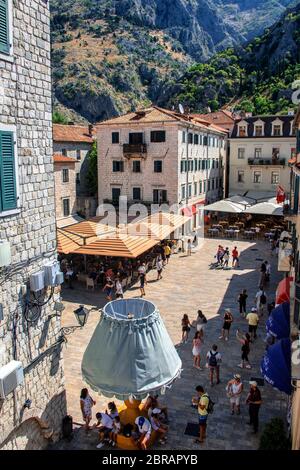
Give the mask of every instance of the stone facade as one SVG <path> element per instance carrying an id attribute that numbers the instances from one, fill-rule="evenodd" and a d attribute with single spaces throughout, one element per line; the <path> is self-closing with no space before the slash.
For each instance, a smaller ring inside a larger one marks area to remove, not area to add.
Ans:
<path id="1" fill-rule="evenodd" d="M 54 301 L 59 298 L 58 289 L 41 310 L 38 319 L 30 324 L 25 318 L 25 289 L 31 274 L 40 270 L 45 263 L 56 259 L 56 239 L 52 135 L 52 120 L 50 64 L 49 3 L 43 0 L 8 0 L 8 9 L 12 46 L 8 54 L 0 54 L 0 131 L 13 131 L 17 201 L 15 209 L 0 211 L 0 241 L 9 241 L 11 253 L 11 264 L 0 268 L 0 302 L 3 308 L 4 319 L 0 323 L 0 368 L 15 358 L 23 363 L 25 377 L 24 384 L 18 387 L 4 399 L 0 399 L 0 448 L 8 449 L 41 448 L 46 446 L 49 438 L 57 439 L 60 433 L 62 419 L 66 412 L 60 318 L 56 316 L 48 317 L 54 313 Z M 30 409 L 24 408 L 26 398 L 32 401 Z M 42 435 L 38 438 L 38 428 Z M 48 292 L 43 298 L 47 300 Z"/>
<path id="2" fill-rule="evenodd" d="M 76 172 L 75 168 L 76 162 L 75 160 L 64 156 L 64 161 L 56 161 L 56 155 L 54 155 L 54 166 L 55 188 L 56 216 L 57 220 L 67 217 L 71 215 L 75 215 L 77 210 L 76 197 Z M 66 198 L 69 202 L 68 205 L 69 209 L 69 213 L 64 213 L 64 204 L 63 202 Z"/>

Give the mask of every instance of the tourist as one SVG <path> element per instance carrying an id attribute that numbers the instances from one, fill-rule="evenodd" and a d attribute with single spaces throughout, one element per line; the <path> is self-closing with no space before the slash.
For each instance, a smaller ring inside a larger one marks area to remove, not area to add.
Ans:
<path id="1" fill-rule="evenodd" d="M 121 281 L 119 277 L 117 277 L 115 284 L 115 290 L 116 298 L 119 299 L 119 298 L 123 299 L 124 295 L 123 294 L 123 289 Z"/>
<path id="2" fill-rule="evenodd" d="M 120 434 L 121 428 L 121 424 L 119 415 L 117 415 L 113 420 L 113 426 L 112 430 L 110 434 L 110 439 L 109 444 L 115 447 L 115 446 L 117 442 L 117 435 Z"/>
<path id="3" fill-rule="evenodd" d="M 200 350 L 202 342 L 201 339 L 201 332 L 199 331 L 197 331 L 193 340 L 193 345 L 192 352 L 194 359 L 194 367 L 200 370 L 202 370 L 200 366 L 201 357 L 200 356 Z"/>
<path id="4" fill-rule="evenodd" d="M 217 253 L 215 257 L 217 258 L 217 263 L 222 265 L 223 263 L 223 259 L 225 251 L 222 245 L 219 245 L 217 251 Z"/>
<path id="5" fill-rule="evenodd" d="M 171 249 L 169 245 L 170 244 L 166 244 L 164 247 L 164 252 L 166 259 L 167 265 L 169 262 L 169 261 L 171 254 Z"/>
<path id="6" fill-rule="evenodd" d="M 151 425 L 149 420 L 142 416 L 138 416 L 135 421 L 137 436 L 136 440 L 137 446 L 143 450 L 146 450 L 149 445 L 151 437 L 151 432 L 152 430 Z"/>
<path id="7" fill-rule="evenodd" d="M 192 254 L 192 244 L 191 239 L 188 239 L 187 248 L 187 256 L 191 256 Z"/>
<path id="8" fill-rule="evenodd" d="M 168 411 L 167 407 L 162 407 L 158 400 L 158 395 L 154 395 L 154 396 L 149 395 L 146 400 L 144 404 L 142 409 L 147 412 L 149 419 L 151 418 L 152 412 L 155 409 L 160 409 L 161 411 L 160 419 L 164 421 L 168 422 Z"/>
<path id="9" fill-rule="evenodd" d="M 196 321 L 196 330 L 202 333 L 201 337 L 203 341 L 204 337 L 205 326 L 207 323 L 207 319 L 201 310 L 198 310 L 198 315 Z"/>
<path id="10" fill-rule="evenodd" d="M 223 259 L 222 257 L 223 266 L 224 268 L 228 268 L 230 255 L 229 252 L 229 248 L 227 247 L 224 252 Z"/>
<path id="11" fill-rule="evenodd" d="M 114 284 L 114 283 L 111 278 L 107 278 L 105 286 L 103 288 L 103 292 L 107 293 L 106 294 L 106 299 L 109 301 L 113 300 L 112 299 L 112 295 Z"/>
<path id="12" fill-rule="evenodd" d="M 233 317 L 230 309 L 229 308 L 225 310 L 225 313 L 223 319 L 223 325 L 221 335 L 219 338 L 220 339 L 225 339 L 225 341 L 228 341 L 229 337 L 229 332 L 233 321 Z"/>
<path id="13" fill-rule="evenodd" d="M 267 299 L 265 291 L 263 289 L 259 289 L 259 291 L 257 292 L 255 297 L 256 305 L 257 312 L 260 317 L 262 317 L 264 313 L 265 308 L 267 303 Z"/>
<path id="14" fill-rule="evenodd" d="M 252 308 L 250 313 L 247 314 L 246 319 L 248 323 L 248 331 L 250 335 L 251 341 L 252 341 L 257 338 L 257 329 L 259 321 L 259 317 L 257 313 L 257 309 L 256 308 Z"/>
<path id="15" fill-rule="evenodd" d="M 207 420 L 208 416 L 209 397 L 208 396 L 205 392 L 203 387 L 201 386 L 197 386 L 196 389 L 198 396 L 196 399 L 193 399 L 193 404 L 197 405 L 198 409 L 198 415 L 200 432 L 199 433 L 199 438 L 194 441 L 196 443 L 203 443 L 206 437 Z"/>
<path id="16" fill-rule="evenodd" d="M 239 253 L 236 246 L 235 246 L 233 250 L 232 251 L 232 265 L 233 269 L 235 267 L 239 267 Z"/>
<path id="17" fill-rule="evenodd" d="M 275 303 L 274 301 L 272 302 L 271 303 L 267 305 L 268 316 L 270 316 L 270 315 L 275 308 Z"/>
<path id="18" fill-rule="evenodd" d="M 248 424 L 253 426 L 254 430 L 254 434 L 256 434 L 258 430 L 259 421 L 258 417 L 260 408 L 262 401 L 260 390 L 258 389 L 256 381 L 251 381 L 249 382 L 250 386 L 250 389 L 246 402 L 249 406 L 249 414 L 250 420 Z"/>
<path id="19" fill-rule="evenodd" d="M 239 374 L 235 374 L 233 378 L 228 382 L 226 388 L 228 398 L 229 396 L 231 407 L 231 414 L 234 415 L 235 411 L 238 416 L 240 413 L 240 403 L 241 395 L 243 391 L 243 384 L 241 380 L 241 376 Z"/>
<path id="20" fill-rule="evenodd" d="M 239 331 L 240 330 L 237 330 L 236 335 L 236 337 L 241 344 L 242 345 L 241 350 L 242 353 L 241 358 L 242 362 L 238 365 L 238 367 L 243 368 L 250 369 L 252 368 L 249 362 L 249 358 L 248 358 L 250 351 L 250 343 L 251 339 L 249 333 L 244 334 L 246 335 L 241 335 Z"/>
<path id="21" fill-rule="evenodd" d="M 265 264 L 266 263 L 262 263 L 260 270 L 260 274 L 259 287 L 261 289 L 263 289 L 266 283 L 266 272 L 267 268 Z"/>
<path id="22" fill-rule="evenodd" d="M 220 365 L 222 361 L 222 357 L 220 353 L 218 351 L 218 347 L 217 345 L 213 345 L 211 350 L 209 351 L 208 352 L 206 357 L 207 361 L 207 367 L 209 368 L 210 384 L 212 386 L 214 385 L 213 378 L 214 380 L 214 375 L 216 375 L 216 384 L 218 385 L 220 382 Z"/>
<path id="23" fill-rule="evenodd" d="M 269 262 L 267 261 L 264 262 L 266 266 L 266 282 L 269 282 L 270 280 L 271 270 L 271 266 Z"/>
<path id="24" fill-rule="evenodd" d="M 74 271 L 71 263 L 67 265 L 67 270 L 65 276 L 68 281 L 68 286 L 70 289 L 74 289 L 73 284 L 74 275 Z"/>
<path id="25" fill-rule="evenodd" d="M 182 343 L 187 343 L 188 339 L 188 334 L 189 336 L 190 329 L 192 326 L 190 322 L 189 318 L 187 314 L 184 314 L 181 322 L 182 328 Z"/>
<path id="26" fill-rule="evenodd" d="M 166 435 L 169 427 L 160 422 L 159 415 L 161 414 L 161 410 L 159 408 L 155 408 L 152 412 L 150 420 L 151 426 L 154 431 L 158 434 L 158 439 L 160 444 L 165 444 L 166 442 Z"/>
<path id="27" fill-rule="evenodd" d="M 246 306 L 246 302 L 248 297 L 247 290 L 245 289 L 239 294 L 238 298 L 239 308 L 240 313 L 242 317 L 245 317 L 246 311 L 247 311 Z"/>
<path id="28" fill-rule="evenodd" d="M 83 388 L 81 391 L 80 398 L 80 405 L 84 422 L 85 422 L 85 426 L 84 426 L 87 433 L 90 429 L 90 428 L 89 424 L 92 418 L 92 408 L 96 403 L 91 396 L 90 396 L 87 388 Z"/>
<path id="29" fill-rule="evenodd" d="M 106 414 L 107 414 L 113 419 L 117 416 L 119 416 L 118 410 L 115 403 L 113 402 L 109 402 L 108 405 L 108 409 L 109 411 L 106 410 Z"/>
<path id="30" fill-rule="evenodd" d="M 157 260 L 156 264 L 157 274 L 157 281 L 161 279 L 162 279 L 162 273 L 161 275 L 163 268 L 163 263 L 161 257 L 158 257 Z"/>
<path id="31" fill-rule="evenodd" d="M 113 421 L 114 421 L 108 414 L 100 412 L 96 414 L 97 423 L 93 427 L 99 429 L 99 443 L 96 447 L 99 449 L 103 447 L 107 441 L 108 444 L 110 436 L 113 429 Z"/>

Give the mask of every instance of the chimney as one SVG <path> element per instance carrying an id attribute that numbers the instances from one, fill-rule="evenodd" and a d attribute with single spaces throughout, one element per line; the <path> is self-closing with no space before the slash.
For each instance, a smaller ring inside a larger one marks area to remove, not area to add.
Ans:
<path id="1" fill-rule="evenodd" d="M 90 124 L 88 126 L 88 133 L 91 137 L 93 134 L 93 126 L 94 125 Z"/>

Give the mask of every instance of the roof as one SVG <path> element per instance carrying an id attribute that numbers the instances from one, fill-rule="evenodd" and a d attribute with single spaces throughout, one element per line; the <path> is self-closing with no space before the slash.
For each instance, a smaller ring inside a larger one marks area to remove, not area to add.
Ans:
<path id="1" fill-rule="evenodd" d="M 232 112 L 225 110 L 219 110 L 219 111 L 206 114 L 198 114 L 196 113 L 192 115 L 195 119 L 203 119 L 208 122 L 222 128 L 222 127 L 227 130 L 231 130 L 234 124 L 235 120 L 234 114 Z"/>
<path id="2" fill-rule="evenodd" d="M 208 129 L 224 134 L 227 132 L 224 129 L 200 118 L 191 116 L 183 115 L 174 111 L 168 110 L 154 106 L 149 108 L 135 111 L 136 112 L 131 112 L 121 116 L 107 120 L 97 124 L 98 129 L 104 126 L 114 126 L 131 124 L 142 124 L 165 123 L 167 122 L 172 123 L 176 122 L 186 124 L 191 124 L 198 126 L 207 130 Z"/>
<path id="3" fill-rule="evenodd" d="M 82 238 L 73 234 L 68 233 L 63 230 L 58 228 L 57 231 L 57 252 L 67 254 L 72 253 L 78 249 L 83 243 L 83 242 Z"/>
<path id="4" fill-rule="evenodd" d="M 71 157 L 69 157 L 65 156 L 60 153 L 55 153 L 53 156 L 53 162 L 56 163 L 67 163 L 72 164 L 77 162 L 77 160 Z"/>
<path id="5" fill-rule="evenodd" d="M 91 134 L 90 136 L 88 126 L 72 125 L 53 124 L 53 138 L 54 142 L 77 142 L 88 143 L 92 144 L 95 138 Z"/>
<path id="6" fill-rule="evenodd" d="M 291 124 L 294 120 L 294 116 L 284 115 L 274 115 L 272 116 L 255 116 L 243 118 L 236 120 L 232 133 L 231 138 L 239 138 L 243 139 L 252 138 L 261 139 L 265 137 L 271 137 L 277 139 L 288 137 L 293 137 L 290 132 L 291 132 Z M 272 123 L 278 120 L 283 123 L 283 135 L 279 136 L 272 136 Z M 244 122 L 248 123 L 248 135 L 244 137 L 238 137 L 238 126 L 240 122 Z M 264 130 L 264 136 L 254 136 L 255 123 L 258 121 L 262 121 L 265 125 Z"/>

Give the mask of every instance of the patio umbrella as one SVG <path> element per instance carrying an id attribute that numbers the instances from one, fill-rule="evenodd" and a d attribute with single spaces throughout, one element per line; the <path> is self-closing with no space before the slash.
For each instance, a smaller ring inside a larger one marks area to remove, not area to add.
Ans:
<path id="1" fill-rule="evenodd" d="M 277 389 L 289 395 L 292 393 L 291 376 L 291 343 L 289 338 L 284 338 L 279 341 L 269 348 L 262 360 L 261 365 L 261 372 L 267 382 Z"/>
<path id="2" fill-rule="evenodd" d="M 230 200 L 222 200 L 216 202 L 209 205 L 204 206 L 204 210 L 207 211 L 221 212 L 228 213 L 232 213 L 239 214 L 243 212 L 246 206 L 240 203 L 234 202 Z"/>
<path id="3" fill-rule="evenodd" d="M 182 363 L 165 327 L 158 310 L 153 303 L 142 299 L 123 299 L 110 302 L 104 307 L 102 315 L 83 357 L 82 364 L 82 374 L 84 379 L 91 388 L 107 397 L 115 397 L 121 400 L 135 399 L 140 401 L 149 394 L 154 392 L 163 394 L 168 387 L 180 376 Z"/>
<path id="4" fill-rule="evenodd" d="M 287 338 L 290 336 L 290 302 L 284 302 L 274 309 L 271 313 L 267 321 L 266 326 L 267 331 L 278 339 Z"/>

